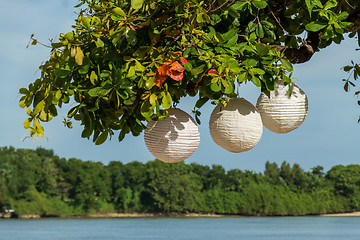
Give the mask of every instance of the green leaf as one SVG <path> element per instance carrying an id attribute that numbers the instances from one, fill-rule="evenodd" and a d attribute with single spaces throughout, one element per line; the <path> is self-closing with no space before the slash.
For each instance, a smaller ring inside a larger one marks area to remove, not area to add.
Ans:
<path id="1" fill-rule="evenodd" d="M 140 62 L 136 60 L 135 63 L 135 70 L 140 72 L 144 72 L 146 69 Z"/>
<path id="2" fill-rule="evenodd" d="M 344 71 L 348 72 L 353 69 L 353 66 L 345 66 L 344 69 Z"/>
<path id="3" fill-rule="evenodd" d="M 335 37 L 335 35 L 333 27 L 330 24 L 323 32 L 322 36 L 320 36 L 324 39 L 330 39 Z"/>
<path id="4" fill-rule="evenodd" d="M 23 125 L 25 129 L 29 129 L 31 124 L 31 118 L 29 118 L 25 120 Z"/>
<path id="5" fill-rule="evenodd" d="M 253 21 L 249 22 L 249 23 L 245 30 L 247 34 L 248 33 L 253 32 L 255 29 L 257 25 L 256 24 L 254 21 Z"/>
<path id="6" fill-rule="evenodd" d="M 83 64 L 83 60 L 84 56 L 83 52 L 80 47 L 77 47 L 76 50 L 75 61 L 78 65 L 82 65 Z"/>
<path id="7" fill-rule="evenodd" d="M 217 92 L 221 90 L 221 87 L 220 82 L 214 82 L 216 83 L 212 83 L 210 86 L 212 91 Z"/>
<path id="8" fill-rule="evenodd" d="M 343 21 L 347 19 L 349 15 L 349 13 L 345 11 L 343 12 L 341 12 L 337 17 L 337 18 L 339 21 Z"/>
<path id="9" fill-rule="evenodd" d="M 224 42 L 226 42 L 230 40 L 235 36 L 233 35 L 237 35 L 238 29 L 234 28 L 233 28 L 224 34 L 223 35 Z"/>
<path id="10" fill-rule="evenodd" d="M 324 6 L 321 2 L 321 0 L 311 0 L 313 1 L 315 5 L 313 6 L 318 6 L 320 8 L 324 8 Z"/>
<path id="11" fill-rule="evenodd" d="M 32 111 L 28 106 L 26 109 L 26 113 L 30 116 L 32 116 Z"/>
<path id="12" fill-rule="evenodd" d="M 72 118 L 77 112 L 79 108 L 79 106 L 75 106 L 77 107 L 74 107 L 68 111 L 68 115 L 67 116 L 68 118 Z"/>
<path id="13" fill-rule="evenodd" d="M 142 6 L 144 2 L 144 0 L 131 0 L 131 7 L 135 9 L 140 9 Z"/>
<path id="14" fill-rule="evenodd" d="M 305 0 L 306 5 L 310 16 L 311 17 L 312 10 L 315 5 L 314 1 L 312 0 Z"/>
<path id="15" fill-rule="evenodd" d="M 81 74 L 87 74 L 89 70 L 90 66 L 90 64 L 89 60 L 85 59 L 84 58 L 84 62 L 83 65 L 79 68 L 78 72 Z"/>
<path id="16" fill-rule="evenodd" d="M 95 88 L 94 88 L 90 90 L 89 90 L 88 94 L 92 97 L 99 97 L 107 95 L 111 90 L 111 87 L 110 89 L 99 87 Z"/>
<path id="17" fill-rule="evenodd" d="M 243 82 L 247 80 L 247 72 L 244 72 L 239 75 L 237 75 L 237 80 L 239 83 Z"/>
<path id="18" fill-rule="evenodd" d="M 253 0 L 252 3 L 252 5 L 259 9 L 264 9 L 268 5 L 266 1 L 260 0 L 261 1 L 257 0 Z"/>
<path id="19" fill-rule="evenodd" d="M 258 68 L 254 68 L 250 70 L 252 71 L 251 72 L 255 74 L 261 75 L 265 74 L 265 71 L 262 69 Z"/>
<path id="20" fill-rule="evenodd" d="M 118 137 L 118 141 L 121 142 L 125 137 L 127 133 L 123 130 L 121 130 Z"/>
<path id="21" fill-rule="evenodd" d="M 263 38 L 264 36 L 264 32 L 263 27 L 261 23 L 259 23 L 256 27 L 255 31 L 256 35 L 260 38 Z"/>
<path id="22" fill-rule="evenodd" d="M 115 7 L 117 8 L 112 9 L 112 13 L 122 16 L 126 16 L 126 13 L 123 11 L 124 10 L 119 7 Z"/>
<path id="23" fill-rule="evenodd" d="M 196 21 L 199 23 L 206 23 L 204 22 L 209 23 L 210 21 L 210 17 L 206 14 L 202 12 L 198 13 L 196 17 Z"/>
<path id="24" fill-rule="evenodd" d="M 305 26 L 306 30 L 310 31 L 315 32 L 319 31 L 327 26 L 327 23 L 313 22 L 315 21 L 311 22 Z"/>
<path id="25" fill-rule="evenodd" d="M 21 88 L 20 90 L 19 88 L 19 93 L 22 94 L 26 95 L 30 93 L 29 92 L 26 88 Z"/>
<path id="26" fill-rule="evenodd" d="M 231 6 L 228 10 L 229 14 L 233 17 L 236 18 L 240 18 L 240 14 L 239 13 L 236 9 Z"/>
<path id="27" fill-rule="evenodd" d="M 96 145 L 100 145 L 104 143 L 106 140 L 108 136 L 108 132 L 106 131 L 105 131 L 101 133 L 97 138 L 95 142 Z"/>
<path id="28" fill-rule="evenodd" d="M 245 1 L 243 2 L 238 2 L 234 4 L 231 6 L 233 9 L 242 11 L 247 4 L 249 4 Z"/>
<path id="29" fill-rule="evenodd" d="M 198 99 L 195 105 L 196 108 L 200 108 L 210 99 L 208 97 L 204 97 L 199 99 Z"/>
<path id="30" fill-rule="evenodd" d="M 38 116 L 40 120 L 44 122 L 48 122 L 52 120 L 53 116 L 51 113 L 47 113 L 43 110 L 42 110 L 39 115 L 40 116 Z"/>
<path id="31" fill-rule="evenodd" d="M 57 104 L 60 99 L 61 99 L 62 95 L 62 94 L 61 90 L 57 90 L 54 96 L 53 95 L 52 104 Z"/>
<path id="32" fill-rule="evenodd" d="M 217 24 L 220 22 L 221 22 L 221 17 L 220 16 L 216 14 L 212 14 L 210 17 L 211 21 L 211 25 L 215 26 Z"/>
<path id="33" fill-rule="evenodd" d="M 61 78 L 66 78 L 71 72 L 69 66 L 65 66 L 65 67 L 60 68 L 57 73 L 57 75 Z"/>
<path id="34" fill-rule="evenodd" d="M 288 72 L 292 72 L 293 71 L 293 67 L 292 65 L 288 60 L 284 59 L 280 59 L 282 65 Z"/>
<path id="35" fill-rule="evenodd" d="M 257 52 L 261 55 L 259 56 L 266 56 L 269 52 L 270 51 L 268 47 L 266 45 L 259 43 L 256 44 L 256 48 Z"/>
<path id="36" fill-rule="evenodd" d="M 105 46 L 104 42 L 99 38 L 97 38 L 97 41 L 96 39 L 95 43 L 98 48 L 101 48 Z"/>
<path id="37" fill-rule="evenodd" d="M 143 102 L 141 106 L 141 115 L 147 119 L 149 119 L 153 116 L 154 112 L 154 108 L 153 107 L 150 103 L 149 100 L 147 100 Z"/>
<path id="38" fill-rule="evenodd" d="M 165 92 L 167 93 L 163 96 L 162 100 L 162 104 L 161 104 L 164 109 L 169 109 L 172 105 L 172 98 L 170 93 L 169 92 Z"/>
<path id="39" fill-rule="evenodd" d="M 92 129 L 85 127 L 83 131 L 82 132 L 81 137 L 84 138 L 89 138 L 90 137 L 92 133 Z"/>
<path id="40" fill-rule="evenodd" d="M 70 41 L 73 41 L 74 39 L 74 33 L 75 32 L 71 31 L 69 32 L 66 34 L 65 34 L 64 38 Z"/>
<path id="41" fill-rule="evenodd" d="M 94 85 L 96 85 L 96 81 L 98 80 L 98 77 L 96 73 L 94 72 L 96 71 L 92 71 L 90 77 L 90 82 Z"/>
<path id="42" fill-rule="evenodd" d="M 61 42 L 57 43 L 51 43 L 52 48 L 57 49 L 55 48 L 60 48 L 64 46 Z"/>
<path id="43" fill-rule="evenodd" d="M 41 124 L 36 120 L 34 120 L 33 123 L 33 130 L 38 137 L 43 137 L 44 135 L 44 130 Z"/>
<path id="44" fill-rule="evenodd" d="M 335 0 L 330 0 L 326 2 L 324 8 L 325 9 L 327 9 L 332 8 L 337 6 L 338 2 Z"/>
<path id="45" fill-rule="evenodd" d="M 127 40 L 130 44 L 134 46 L 134 44 L 135 46 L 137 42 L 137 38 L 135 33 L 129 29 L 126 33 L 125 35 Z"/>
<path id="46" fill-rule="evenodd" d="M 33 111 L 33 115 L 35 115 L 39 113 L 44 107 L 45 105 L 45 101 L 43 100 L 39 102 L 36 106 Z"/>
<path id="47" fill-rule="evenodd" d="M 297 49 L 299 46 L 297 40 L 298 39 L 294 36 L 288 36 L 285 41 L 286 46 L 288 46 L 292 48 Z"/>
<path id="48" fill-rule="evenodd" d="M 206 65 L 204 64 L 200 66 L 191 70 L 191 74 L 193 75 L 197 75 L 203 72 Z"/>
<path id="49" fill-rule="evenodd" d="M 261 83 L 260 79 L 256 77 L 252 77 L 251 80 L 257 87 L 261 87 Z"/>
<path id="50" fill-rule="evenodd" d="M 89 16 L 85 17 L 82 17 L 81 20 L 82 23 L 85 28 L 89 30 L 90 28 L 90 21 L 91 21 Z"/>

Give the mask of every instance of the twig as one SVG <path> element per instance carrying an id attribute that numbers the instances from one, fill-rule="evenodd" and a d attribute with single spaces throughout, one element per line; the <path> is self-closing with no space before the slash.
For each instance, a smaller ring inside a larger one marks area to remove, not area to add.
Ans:
<path id="1" fill-rule="evenodd" d="M 211 13 L 212 13 L 217 11 L 223 7 L 231 1 L 232 0 L 228 0 L 226 1 L 222 4 L 216 8 L 212 10 L 207 11 Z M 229 5 L 231 5 L 237 1 L 235 0 L 233 0 L 231 4 Z M 244 1 L 246 0 L 242 0 L 240 2 Z"/>
<path id="2" fill-rule="evenodd" d="M 43 46 L 48 48 L 52 48 L 53 47 L 42 43 L 37 40 L 38 39 L 33 38 L 33 35 L 31 35 L 30 40 L 28 46 L 27 44 L 27 48 L 30 44 L 34 45 L 39 44 Z M 32 43 L 30 43 L 31 39 L 32 41 Z"/>
<path id="3" fill-rule="evenodd" d="M 170 45 L 171 45 L 175 42 L 180 38 L 182 33 L 181 33 L 175 38 L 174 39 L 170 44 L 169 44 L 165 46 L 162 50 L 163 53 Z"/>
<path id="4" fill-rule="evenodd" d="M 353 9 L 357 9 L 349 3 L 348 0 L 345 0 L 345 2 Z"/>
<path id="5" fill-rule="evenodd" d="M 270 7 L 268 5 L 268 10 L 269 8 L 270 12 L 274 18 L 275 20 L 279 25 L 281 29 L 285 32 L 287 32 L 281 24 L 281 23 L 277 17 L 275 15 Z"/>

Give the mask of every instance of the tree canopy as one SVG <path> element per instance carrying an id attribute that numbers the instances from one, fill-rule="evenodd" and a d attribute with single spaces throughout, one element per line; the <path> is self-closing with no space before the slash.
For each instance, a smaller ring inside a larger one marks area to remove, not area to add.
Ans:
<path id="1" fill-rule="evenodd" d="M 16 214 L 39 214 L 45 216 L 53 216 L 116 212 L 167 213 L 210 213 L 252 215 L 301 215 L 340 212 L 359 211 L 360 207 L 360 165 L 335 166 L 325 173 L 321 166 L 316 166 L 310 171 L 306 171 L 296 164 L 291 165 L 285 161 L 280 165 L 274 163 L 266 162 L 264 172 L 255 172 L 247 170 L 233 169 L 227 171 L 220 165 L 205 166 L 195 163 L 187 164 L 183 162 L 171 164 L 167 164 L 158 160 L 142 163 L 137 161 L 126 163 L 118 161 L 113 161 L 106 165 L 100 162 L 84 161 L 72 158 L 65 159 L 55 155 L 53 151 L 40 148 L 35 150 L 25 149 L 16 149 L 12 147 L 0 147 L 0 213 L 7 209 L 14 209 Z"/>
<path id="2" fill-rule="evenodd" d="M 72 31 L 60 34 L 59 38 L 50 41 L 51 57 L 40 66 L 40 77 L 26 88 L 21 88 L 20 107 L 25 108 L 28 116 L 23 126 L 30 131 L 30 136 L 44 137 L 44 130 L 40 122 L 47 122 L 58 115 L 57 109 L 68 103 L 76 103 L 69 111 L 64 124 L 71 128 L 73 120 L 79 121 L 83 127 L 82 138 L 90 138 L 99 145 L 117 133 L 119 142 L 130 132 L 137 137 L 145 128 L 144 123 L 152 118 L 160 119 L 166 117 L 167 109 L 175 105 L 185 96 L 199 96 L 194 108 L 195 118 L 199 123 L 200 109 L 209 100 L 215 104 L 226 101 L 231 97 L 237 96 L 237 87 L 246 82 L 251 82 L 265 93 L 272 91 L 277 81 L 282 80 L 289 85 L 289 91 L 291 95 L 293 64 L 309 61 L 314 53 L 334 42 L 340 44 L 346 33 L 351 37 L 356 37 L 360 28 L 360 2 L 356 0 L 176 0 L 81 0 L 77 6 L 78 14 Z M 349 71 L 353 70 L 355 80 L 360 74 L 360 67 L 354 63 L 343 70 Z M 355 83 L 345 78 L 345 90 Z M 32 34 L 30 44 L 35 45 L 39 43 Z"/>

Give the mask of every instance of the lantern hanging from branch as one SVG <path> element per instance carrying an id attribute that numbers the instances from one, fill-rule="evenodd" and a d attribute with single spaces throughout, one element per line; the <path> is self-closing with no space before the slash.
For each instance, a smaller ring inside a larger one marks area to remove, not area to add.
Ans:
<path id="1" fill-rule="evenodd" d="M 256 109 L 255 106 L 243 98 L 231 98 L 225 107 L 222 103 L 216 106 L 211 115 L 209 123 L 210 134 L 216 144 L 228 151 L 237 153 L 247 151 L 253 148 L 259 141 L 262 135 L 263 129 L 260 115 Z"/>
<path id="2" fill-rule="evenodd" d="M 164 119 L 157 121 L 152 120 L 148 122 L 144 135 L 145 144 L 154 157 L 164 162 L 173 163 L 182 161 L 191 156 L 197 150 L 200 140 L 200 136 L 198 127 L 191 116 L 182 110 L 174 108 L 170 108 L 168 111 L 168 117 Z"/>
<path id="3" fill-rule="evenodd" d="M 285 85 L 283 81 L 279 81 L 276 85 L 275 90 L 270 93 L 270 97 L 263 93 L 261 93 L 257 101 L 257 105 L 256 106 L 261 115 L 262 121 L 265 127 L 271 131 L 277 133 L 287 133 L 297 128 L 302 124 L 305 119 L 307 115 L 308 109 L 308 102 L 307 97 L 303 90 L 294 84 L 292 88 L 292 92 L 289 96 L 289 86 Z"/>

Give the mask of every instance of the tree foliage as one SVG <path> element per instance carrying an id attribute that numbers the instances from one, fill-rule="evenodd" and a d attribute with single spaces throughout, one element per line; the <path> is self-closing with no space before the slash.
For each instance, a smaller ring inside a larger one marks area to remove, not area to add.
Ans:
<path id="1" fill-rule="evenodd" d="M 155 113 L 156 119 L 160 119 L 166 116 L 166 110 L 177 103 L 185 96 L 198 96 L 194 111 L 197 121 L 200 114 L 199 110 L 210 98 L 213 103 L 225 102 L 230 97 L 236 96 L 236 89 L 239 84 L 251 82 L 264 92 L 268 93 L 273 90 L 276 82 L 282 80 L 291 86 L 292 63 L 307 62 L 315 52 L 328 46 L 333 42 L 340 43 L 345 33 L 350 32 L 350 36 L 354 37 L 358 28 L 357 17 L 360 2 L 348 0 L 218 0 L 182 0 L 174 1 L 154 0 L 81 0 L 77 7 L 79 12 L 72 31 L 60 34 L 59 38 L 51 41 L 51 57 L 40 66 L 40 77 L 26 88 L 21 88 L 20 107 L 25 108 L 28 116 L 23 126 L 30 131 L 30 136 L 44 137 L 44 130 L 40 122 L 47 122 L 58 115 L 57 109 L 68 103 L 74 104 L 63 123 L 68 127 L 72 127 L 72 120 L 79 121 L 83 127 L 81 137 L 90 138 L 97 144 L 101 144 L 118 131 L 117 137 L 120 141 L 130 132 L 137 137 L 145 127 L 144 122 L 150 120 Z M 31 44 L 35 45 L 39 42 L 31 36 Z"/>
<path id="2" fill-rule="evenodd" d="M 82 161 L 78 159 L 64 159 L 54 155 L 53 151 L 40 148 L 36 150 L 6 148 L 0 148 L 0 212 L 7 209 L 15 209 L 16 214 L 38 214 L 46 216 L 53 216 L 66 214 L 71 215 L 91 213 L 125 212 L 178 213 L 211 213 L 253 215 L 296 215 L 354 211 L 360 210 L 360 169 L 360 165 L 335 166 L 325 174 L 321 172 L 323 167 L 318 166 L 311 171 L 305 171 L 298 165 L 284 162 L 279 166 L 275 163 L 266 163 L 264 173 L 256 173 L 251 171 L 235 169 L 227 171 L 217 164 L 211 167 L 193 163 L 189 164 L 181 163 L 167 164 L 157 160 L 145 163 L 133 162 L 124 164 L 120 162 L 110 162 L 107 166 L 97 162 Z"/>

